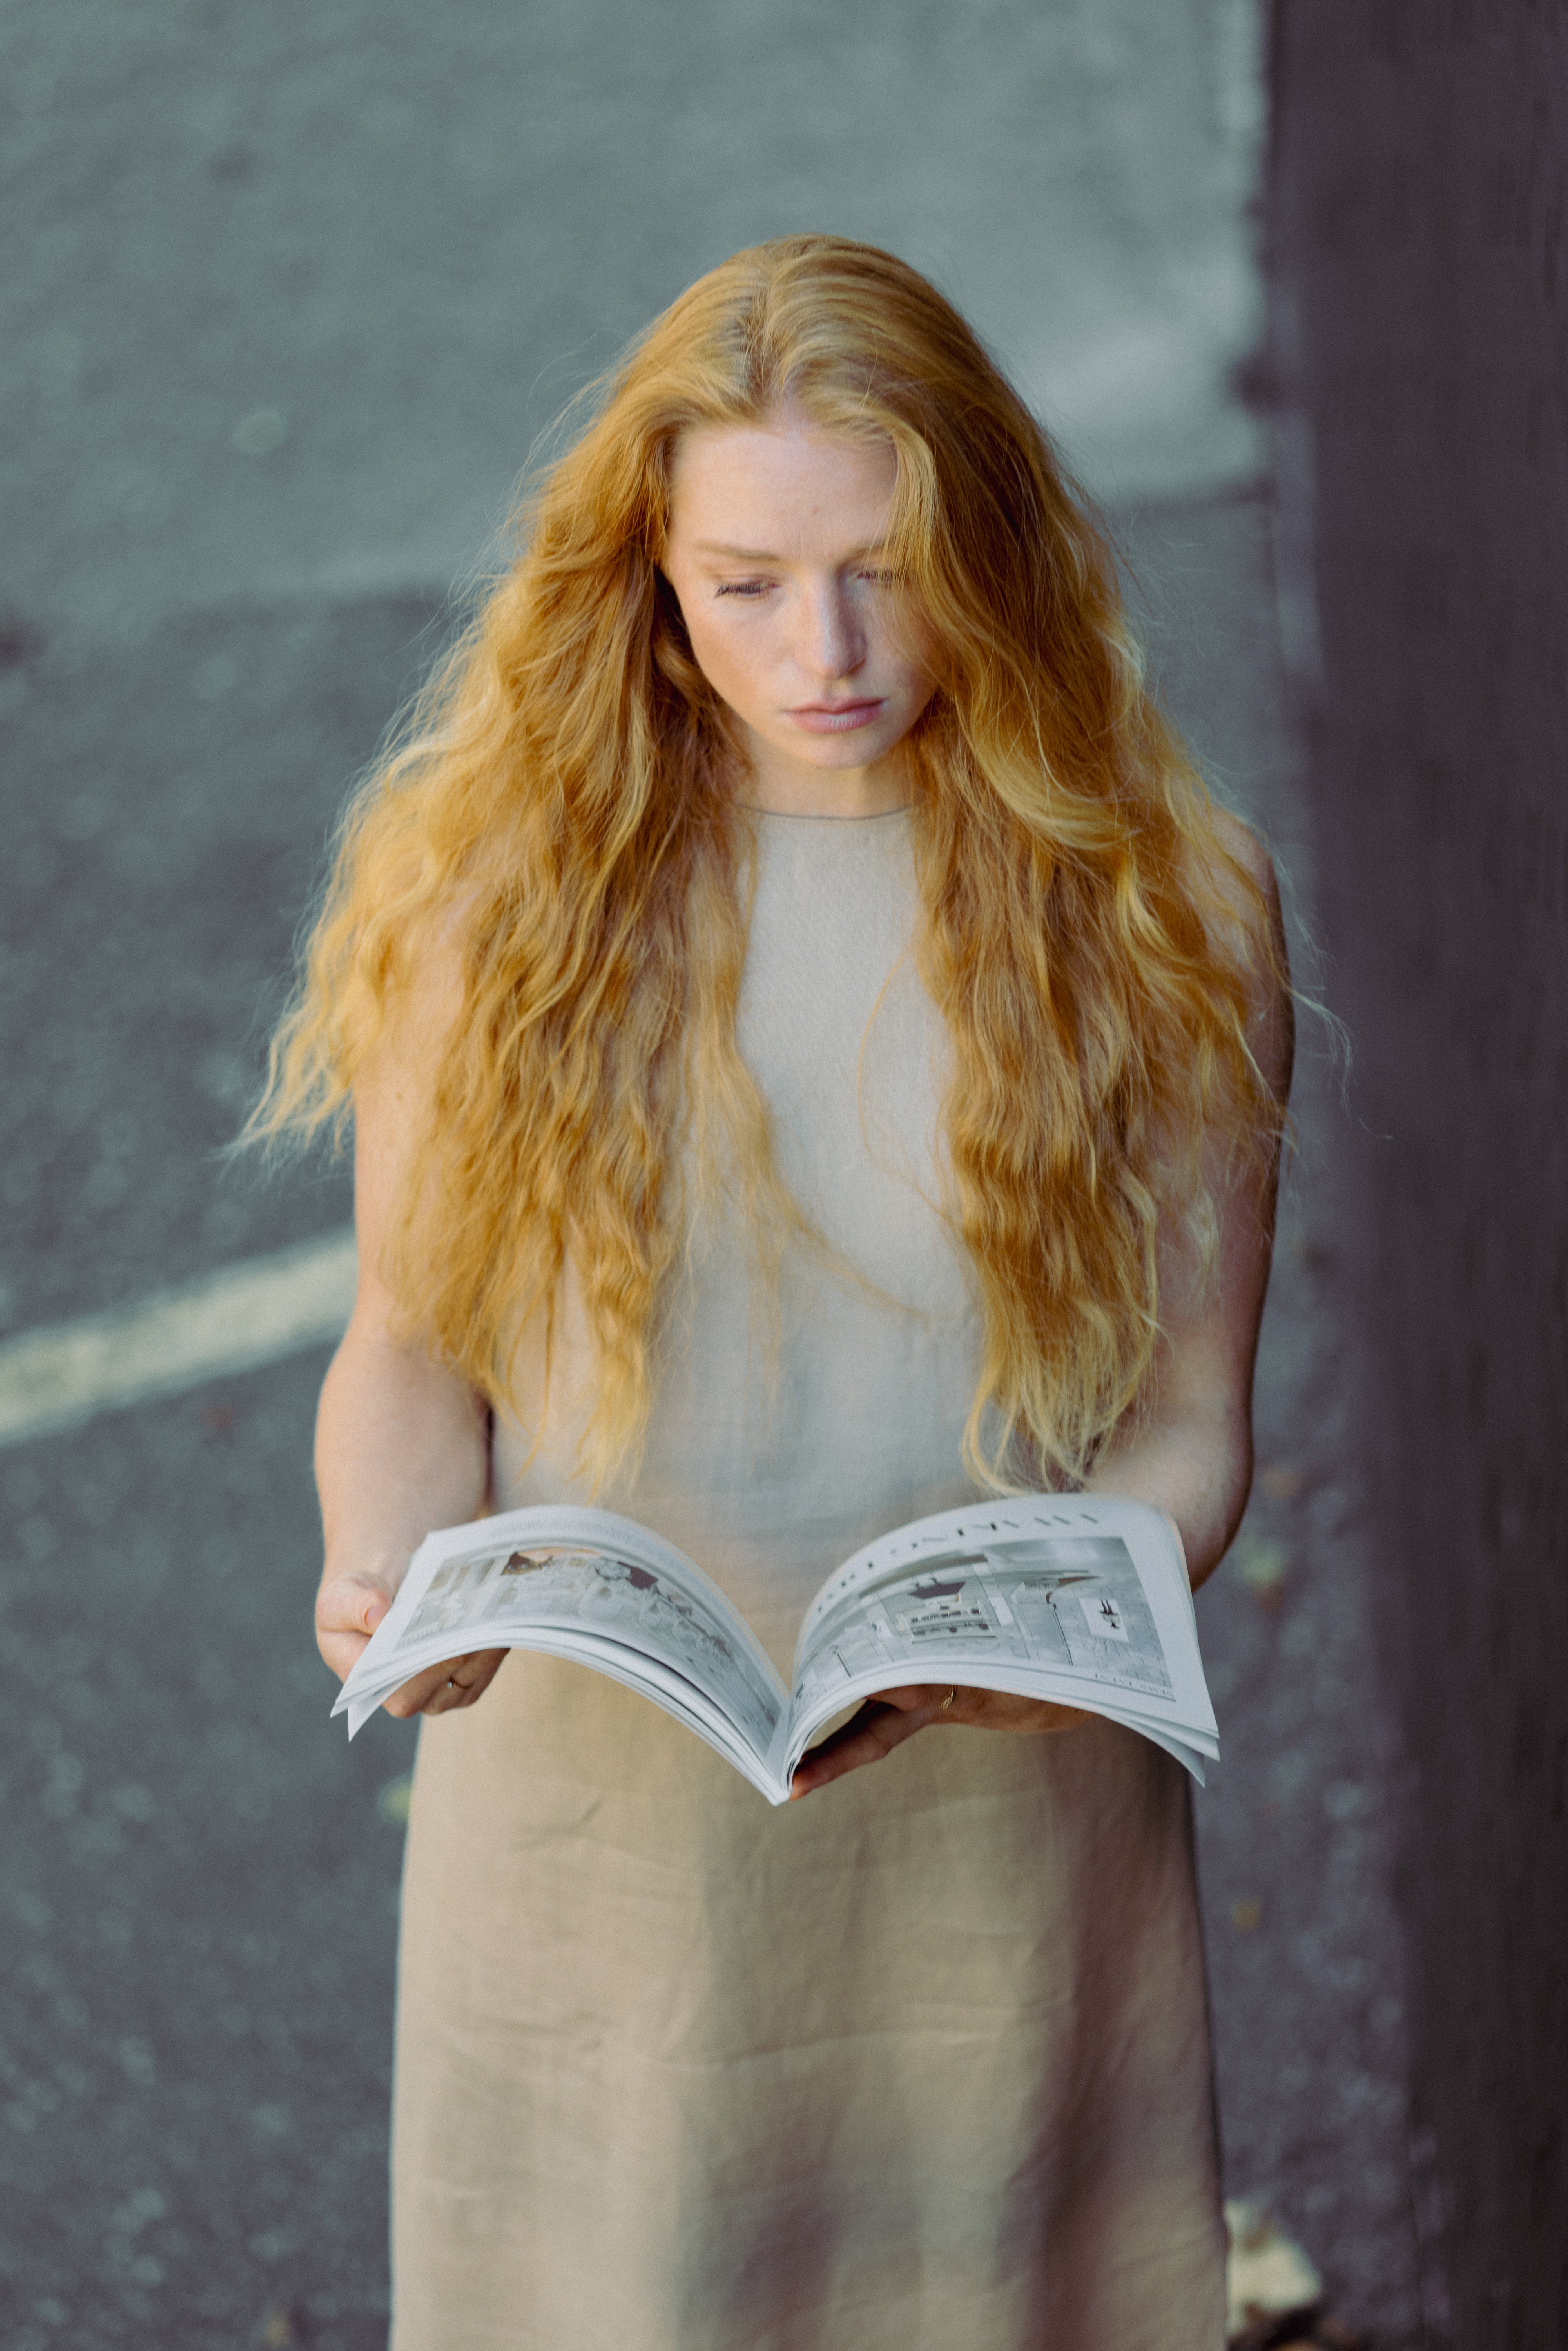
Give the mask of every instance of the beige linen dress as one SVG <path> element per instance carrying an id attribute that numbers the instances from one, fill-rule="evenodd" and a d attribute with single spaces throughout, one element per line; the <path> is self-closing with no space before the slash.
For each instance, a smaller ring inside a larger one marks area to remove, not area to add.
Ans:
<path id="1" fill-rule="evenodd" d="M 937 1728 L 802 1803 L 774 1809 L 715 1753 L 646 1701 L 579 1667 L 517 1653 L 475 1708 L 423 1725 L 404 1877 L 394 2124 L 394 2351 L 1220 2351 L 1224 2301 L 1206 2000 L 1185 1775 L 1152 1743 L 1100 1722 L 1052 1739 Z M 966 1275 L 936 1209 L 936 1129 L 946 1040 L 909 957 L 917 906 L 905 814 L 858 821 L 761 817 L 757 897 L 741 1004 L 741 1047 L 773 1107 L 784 1176 L 860 1283 L 799 1252 L 786 1270 L 778 1333 L 755 1311 L 744 1243 L 710 1231 L 691 1261 L 639 1477 L 601 1499 L 658 1528 L 720 1581 L 788 1675 L 799 1622 L 828 1571 L 878 1531 L 971 1497 L 958 1450 L 976 1371 L 977 1323 Z M 588 1356 L 569 1311 L 565 1365 L 534 1462 L 516 1428 L 497 1431 L 496 1507 L 581 1498 L 569 1473 Z"/>

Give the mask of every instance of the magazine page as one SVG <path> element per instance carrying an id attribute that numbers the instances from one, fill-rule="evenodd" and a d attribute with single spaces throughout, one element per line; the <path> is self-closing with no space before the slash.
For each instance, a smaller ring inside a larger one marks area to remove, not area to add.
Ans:
<path id="1" fill-rule="evenodd" d="M 397 1598 L 340 1689 L 333 1713 L 349 1712 L 350 1737 L 385 1697 L 430 1665 L 483 1648 L 532 1646 L 610 1671 L 705 1732 L 727 1726 L 723 1752 L 739 1741 L 759 1759 L 769 1753 L 785 1710 L 787 1696 L 770 1663 L 734 1607 L 689 1560 L 650 1531 L 610 1513 L 570 1507 L 517 1510 L 431 1535 L 415 1553 Z"/>
<path id="2" fill-rule="evenodd" d="M 789 1767 L 824 1722 L 874 1690 L 915 1681 L 1011 1689 L 1104 1712 L 1158 1740 L 1201 1776 L 1200 1755 L 1218 1755 L 1217 1730 L 1202 1673 L 1190 1593 L 1175 1533 L 1160 1513 L 1118 1498 L 1047 1496 L 946 1512 L 896 1531 L 862 1550 L 830 1578 L 809 1614 L 797 1648 L 788 1756 Z"/>

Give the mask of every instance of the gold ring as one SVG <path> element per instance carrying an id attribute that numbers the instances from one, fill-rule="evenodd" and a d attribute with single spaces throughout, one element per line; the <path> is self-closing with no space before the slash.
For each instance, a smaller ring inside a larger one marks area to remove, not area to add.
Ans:
<path id="1" fill-rule="evenodd" d="M 956 1699 L 956 1686 L 951 1686 L 946 1698 L 943 1701 L 938 1710 L 942 1714 L 946 1714 L 953 1706 Z"/>

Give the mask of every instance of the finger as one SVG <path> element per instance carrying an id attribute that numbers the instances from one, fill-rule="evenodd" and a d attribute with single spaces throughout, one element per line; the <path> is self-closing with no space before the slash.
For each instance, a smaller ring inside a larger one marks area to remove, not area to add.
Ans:
<path id="1" fill-rule="evenodd" d="M 432 1716 L 460 1710 L 476 1703 L 487 1687 L 508 1652 L 505 1648 L 476 1653 L 455 1659 L 448 1659 L 393 1696 L 406 1701 L 421 1692 L 416 1702 L 399 1708 L 397 1711 Z"/>
<path id="2" fill-rule="evenodd" d="M 368 1645 L 368 1636 L 357 1634 L 340 1633 L 324 1633 L 318 1629 L 318 1650 L 325 1663 L 340 1681 L 345 1679 Z"/>
<path id="3" fill-rule="evenodd" d="M 791 1797 L 807 1794 L 855 1769 L 882 1760 L 908 1737 L 934 1723 L 1048 1735 L 1069 1731 L 1092 1718 L 1082 1710 L 1019 1695 L 949 1686 L 946 1688 L 923 1685 L 880 1692 L 836 1733 L 801 1760 L 791 1782 Z"/>
<path id="4" fill-rule="evenodd" d="M 1052 1735 L 1073 1729 L 1091 1718 L 1082 1710 L 1015 1693 L 974 1690 L 959 1692 L 956 1708 L 942 1719 L 961 1719 L 972 1727 L 1032 1735 Z"/>
<path id="5" fill-rule="evenodd" d="M 392 1594 L 383 1584 L 365 1577 L 339 1577 L 322 1583 L 316 1598 L 315 1621 L 318 1635 L 349 1633 L 360 1636 L 361 1644 L 375 1630 L 392 1604 Z"/>
<path id="6" fill-rule="evenodd" d="M 809 1753 L 796 1768 L 791 1785 L 791 1799 L 810 1793 L 858 1768 L 884 1760 L 891 1751 L 937 1716 L 941 1694 L 922 1687 L 918 1692 L 899 1691 L 868 1702 L 837 1732 Z M 922 1702 L 913 1706 L 897 1703 L 913 1696 Z"/>
<path id="7" fill-rule="evenodd" d="M 315 1627 L 319 1651 L 327 1665 L 341 1681 L 351 1670 L 391 1604 L 391 1596 L 382 1585 L 358 1578 L 340 1578 L 323 1584 L 318 1593 L 315 1614 Z"/>
<path id="8" fill-rule="evenodd" d="M 1054 1735 L 1073 1729 L 1094 1719 L 1088 1711 L 1051 1703 L 1046 1709 L 1048 1719 L 1039 1725 L 1040 1731 L 1047 1735 Z"/>
<path id="9" fill-rule="evenodd" d="M 956 1698 L 961 1700 L 967 1694 L 961 1689 L 955 1689 L 953 1685 L 945 1683 L 936 1685 L 915 1685 L 876 1691 L 873 1703 L 880 1703 L 904 1712 L 941 1709 L 951 1690 Z"/>

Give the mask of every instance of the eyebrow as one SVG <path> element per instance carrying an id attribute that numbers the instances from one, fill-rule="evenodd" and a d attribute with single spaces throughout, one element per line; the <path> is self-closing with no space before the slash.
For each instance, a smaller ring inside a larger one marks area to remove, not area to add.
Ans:
<path id="1" fill-rule="evenodd" d="M 748 549 L 716 542 L 695 542 L 695 551 L 734 560 L 764 564 L 779 564 L 784 559 L 775 553 L 753 549 Z M 887 553 L 885 541 L 863 546 L 851 551 L 844 559 L 850 563 L 860 560 L 868 556 Z"/>

